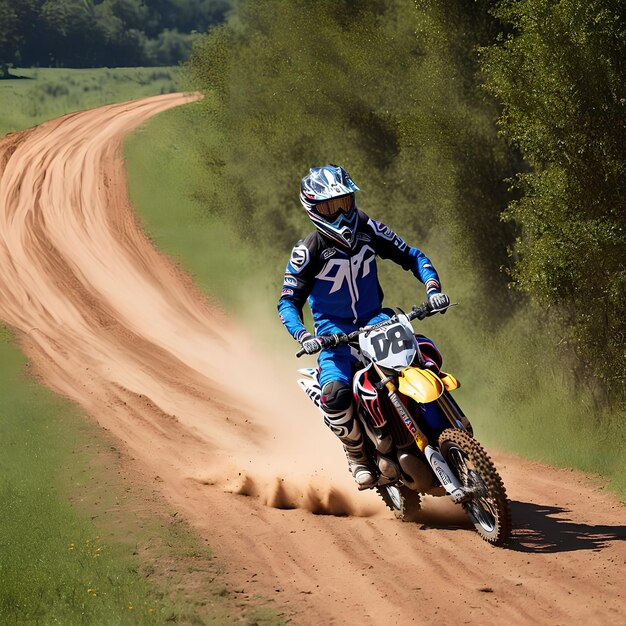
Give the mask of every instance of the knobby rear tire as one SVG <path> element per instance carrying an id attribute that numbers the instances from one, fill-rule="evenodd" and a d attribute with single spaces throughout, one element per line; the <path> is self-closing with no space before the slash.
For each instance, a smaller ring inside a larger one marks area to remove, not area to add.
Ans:
<path id="1" fill-rule="evenodd" d="M 410 489 L 404 485 L 395 484 L 376 487 L 377 491 L 389 509 L 393 511 L 394 515 L 399 519 L 406 522 L 411 522 L 416 521 L 416 518 L 421 508 L 421 499 L 419 493 Z M 391 490 L 396 490 L 395 494 L 391 494 Z"/>
<path id="2" fill-rule="evenodd" d="M 465 487 L 471 487 L 478 489 L 471 500 L 462 505 L 482 539 L 493 545 L 503 545 L 508 541 L 512 525 L 510 505 L 503 482 L 491 459 L 480 443 L 463 430 L 450 428 L 443 431 L 438 440 L 440 452 Z"/>

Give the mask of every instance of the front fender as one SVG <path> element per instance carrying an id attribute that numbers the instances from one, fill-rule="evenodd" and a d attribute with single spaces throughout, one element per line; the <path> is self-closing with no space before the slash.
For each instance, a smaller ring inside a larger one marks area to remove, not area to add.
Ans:
<path id="1" fill-rule="evenodd" d="M 408 367 L 403 370 L 399 377 L 399 390 L 402 394 L 412 398 L 419 403 L 426 404 L 434 401 L 441 396 L 445 388 L 443 383 L 437 375 L 430 370 L 412 367 Z"/>
<path id="2" fill-rule="evenodd" d="M 460 381 L 450 374 L 442 371 L 440 377 L 443 384 L 446 390 L 451 391 L 460 387 Z"/>

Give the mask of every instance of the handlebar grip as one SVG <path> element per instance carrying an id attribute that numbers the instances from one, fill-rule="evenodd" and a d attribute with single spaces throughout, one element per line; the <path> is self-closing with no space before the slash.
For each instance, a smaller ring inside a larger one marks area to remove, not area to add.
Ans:
<path id="1" fill-rule="evenodd" d="M 349 337 L 344 333 L 334 334 L 320 337 L 322 340 L 322 344 L 323 348 L 335 347 L 341 344 L 347 343 Z"/>
<path id="2" fill-rule="evenodd" d="M 296 354 L 296 358 L 299 358 L 305 354 L 306 354 L 306 350 L 305 352 L 304 348 L 301 348 Z"/>
<path id="3" fill-rule="evenodd" d="M 412 311 L 409 314 L 409 319 L 414 320 L 412 319 L 417 319 L 422 320 L 433 313 L 432 308 L 429 302 L 424 302 L 418 307 L 414 307 Z"/>

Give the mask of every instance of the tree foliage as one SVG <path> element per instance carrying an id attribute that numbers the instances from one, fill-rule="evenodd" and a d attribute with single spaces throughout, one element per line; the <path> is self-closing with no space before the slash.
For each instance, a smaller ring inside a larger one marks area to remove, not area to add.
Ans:
<path id="1" fill-rule="evenodd" d="M 195 85 L 208 94 L 202 105 L 211 124 L 205 140 L 204 159 L 212 175 L 205 194 L 207 205 L 236 221 L 242 233 L 283 256 L 310 225 L 298 203 L 299 182 L 310 166 L 328 163 L 343 163 L 363 191 L 358 198 L 361 207 L 389 223 L 414 244 L 423 243 L 425 238 L 436 237 L 443 249 L 431 253 L 441 263 L 473 265 L 472 280 L 477 280 L 492 267 L 490 289 L 508 297 L 497 269 L 505 260 L 511 230 L 498 219 L 506 191 L 503 180 L 512 170 L 508 152 L 496 136 L 494 104 L 476 84 L 477 62 L 472 48 L 486 38 L 495 21 L 477 4 L 369 0 L 359 3 L 325 0 L 261 0 L 241 4 L 229 24 L 214 30 L 196 46 L 189 68 Z"/>
<path id="2" fill-rule="evenodd" d="M 211 176 L 202 193 L 210 207 L 230 217 L 244 235 L 283 253 L 309 226 L 297 205 L 297 182 L 311 164 L 343 163 L 363 190 L 358 202 L 418 245 L 427 237 L 437 249 L 428 251 L 467 303 L 487 296 L 499 315 L 483 314 L 482 323 L 495 323 L 513 310 L 510 282 L 534 299 L 561 330 L 560 346 L 572 346 L 608 387 L 624 384 L 625 293 L 624 194 L 626 160 L 625 123 L 626 7 L 618 0 L 479 0 L 471 3 L 398 0 L 392 1 L 262 0 L 238 3 L 230 21 L 198 42 L 189 67 L 195 85 L 207 94 L 202 106 L 211 130 L 203 139 L 203 156 Z M 510 148 L 496 138 L 497 117 Z"/>
<path id="3" fill-rule="evenodd" d="M 197 33 L 205 32 L 209 25 L 222 21 L 230 6 L 229 0 L 0 0 L 0 64 L 78 67 L 155 65 L 176 63 L 187 58 Z"/>
<path id="4" fill-rule="evenodd" d="M 613 388 L 622 388 L 626 379 L 625 339 L 626 330 L 626 5 L 619 0 L 522 0 L 514 2 L 508 0 L 501 3 L 494 13 L 513 28 L 510 34 L 482 52 L 482 64 L 488 87 L 504 105 L 500 125 L 507 138 L 520 149 L 531 170 L 518 174 L 515 184 L 522 197 L 510 204 L 505 216 L 520 228 L 513 250 L 516 261 L 513 275 L 516 285 L 544 306 L 550 307 L 563 324 L 563 337 L 574 344 L 580 356 Z"/>

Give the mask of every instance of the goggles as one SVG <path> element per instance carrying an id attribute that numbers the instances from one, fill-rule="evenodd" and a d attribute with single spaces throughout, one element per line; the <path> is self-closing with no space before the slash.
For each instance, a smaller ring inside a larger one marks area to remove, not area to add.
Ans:
<path id="1" fill-rule="evenodd" d="M 348 215 L 352 211 L 354 204 L 354 197 L 352 193 L 344 196 L 327 200 L 320 202 L 315 205 L 315 212 L 322 217 L 332 220 L 336 218 L 341 213 Z"/>

